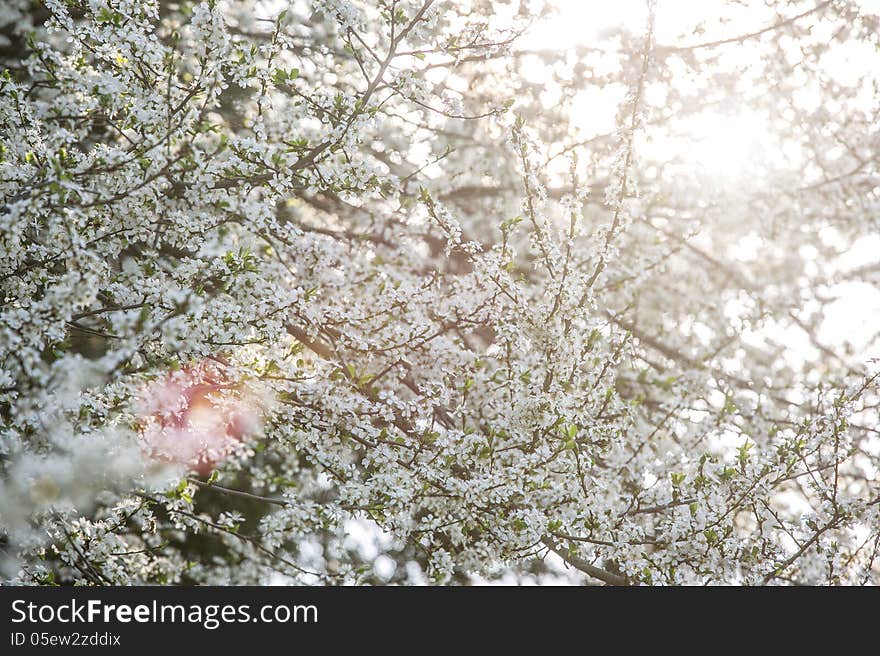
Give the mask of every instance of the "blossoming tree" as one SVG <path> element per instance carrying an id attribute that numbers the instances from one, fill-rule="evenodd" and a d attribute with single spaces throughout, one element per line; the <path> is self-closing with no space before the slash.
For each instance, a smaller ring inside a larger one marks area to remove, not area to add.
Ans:
<path id="1" fill-rule="evenodd" d="M 0 522 L 4 577 L 19 584 L 462 582 L 555 575 L 606 584 L 877 583 L 880 528 L 878 400 L 873 332 L 863 341 L 826 327 L 847 288 L 877 285 L 878 260 L 853 256 L 878 227 L 878 78 L 838 75 L 829 60 L 878 48 L 879 18 L 856 3 L 795 0 L 747 4 L 752 28 L 732 34 L 721 19 L 695 25 L 647 2 L 639 27 L 620 27 L 569 49 L 524 41 L 546 7 L 537 2 L 382 0 L 375 2 L 154 2 L 139 0 L 7 0 L 0 5 L 0 195 Z M 608 129 L 583 119 L 585 105 L 611 107 Z M 679 19 L 679 40 L 663 42 L 659 27 Z"/>

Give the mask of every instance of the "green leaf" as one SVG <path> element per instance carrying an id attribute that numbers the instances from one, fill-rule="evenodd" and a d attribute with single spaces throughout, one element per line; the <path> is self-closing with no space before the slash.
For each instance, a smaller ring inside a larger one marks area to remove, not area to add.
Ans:
<path id="1" fill-rule="evenodd" d="M 743 467 L 748 463 L 749 459 L 749 450 L 755 445 L 747 440 L 738 450 L 738 460 L 741 466 Z"/>
<path id="2" fill-rule="evenodd" d="M 722 471 L 720 475 L 723 480 L 729 480 L 733 478 L 736 474 L 736 469 L 729 467 L 725 467 Z"/>
<path id="3" fill-rule="evenodd" d="M 102 8 L 96 17 L 96 21 L 99 23 L 113 22 L 114 18 L 114 12 L 108 8 Z"/>

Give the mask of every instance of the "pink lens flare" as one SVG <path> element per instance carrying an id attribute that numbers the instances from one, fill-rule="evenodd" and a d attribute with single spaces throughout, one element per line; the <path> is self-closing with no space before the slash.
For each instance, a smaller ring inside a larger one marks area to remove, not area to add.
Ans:
<path id="1" fill-rule="evenodd" d="M 149 384 L 141 393 L 139 430 L 142 449 L 147 456 L 159 461 L 180 464 L 202 476 L 207 474 L 241 447 L 245 438 L 257 429 L 260 419 L 259 404 L 240 384 L 233 382 L 223 365 L 212 361 L 203 361 L 172 372 Z"/>

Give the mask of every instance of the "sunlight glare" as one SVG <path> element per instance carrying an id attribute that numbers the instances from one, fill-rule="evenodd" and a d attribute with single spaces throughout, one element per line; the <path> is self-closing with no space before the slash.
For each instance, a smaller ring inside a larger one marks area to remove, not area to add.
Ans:
<path id="1" fill-rule="evenodd" d="M 667 152 L 678 152 L 683 163 L 695 167 L 701 174 L 716 177 L 737 177 L 745 174 L 764 153 L 772 137 L 762 116 L 755 112 L 743 112 L 736 114 L 705 113 L 701 116 L 692 118 L 688 125 L 690 134 L 686 140 L 672 138 L 679 144 L 671 144 Z"/>

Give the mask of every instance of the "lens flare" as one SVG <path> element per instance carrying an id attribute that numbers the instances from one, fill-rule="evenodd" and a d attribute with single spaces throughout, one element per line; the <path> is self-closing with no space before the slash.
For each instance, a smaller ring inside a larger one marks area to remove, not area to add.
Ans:
<path id="1" fill-rule="evenodd" d="M 147 456 L 159 461 L 175 463 L 204 476 L 241 447 L 245 438 L 256 430 L 260 421 L 259 405 L 241 384 L 232 382 L 223 367 L 218 364 L 205 361 L 170 373 L 147 386 L 141 394 L 140 405 L 140 438 L 142 449 Z"/>

